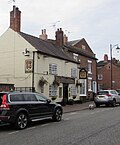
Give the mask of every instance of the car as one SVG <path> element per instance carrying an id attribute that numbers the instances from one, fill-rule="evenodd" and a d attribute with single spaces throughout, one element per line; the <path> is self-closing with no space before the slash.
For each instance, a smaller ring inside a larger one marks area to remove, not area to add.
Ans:
<path id="1" fill-rule="evenodd" d="M 13 125 L 18 129 L 22 129 L 26 128 L 29 122 L 34 121 L 51 118 L 55 121 L 61 121 L 63 112 L 62 106 L 52 101 L 42 94 L 41 93 L 31 92 L 0 92 L 0 119 L 4 124 L 4 122 L 9 123 Z"/>
<path id="2" fill-rule="evenodd" d="M 96 105 L 96 107 L 98 107 L 103 104 L 105 104 L 107 106 L 112 105 L 114 107 L 117 105 L 115 104 L 120 104 L 120 96 L 116 90 L 100 90 L 102 91 L 98 91 L 96 97 L 95 95 L 94 101 Z"/>

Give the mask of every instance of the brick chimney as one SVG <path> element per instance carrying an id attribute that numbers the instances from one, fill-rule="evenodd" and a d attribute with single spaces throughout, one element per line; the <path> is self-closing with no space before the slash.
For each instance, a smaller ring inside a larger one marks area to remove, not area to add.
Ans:
<path id="1" fill-rule="evenodd" d="M 38 37 L 43 40 L 47 40 L 48 37 L 46 33 L 46 29 L 43 29 L 42 32 L 42 34 Z"/>
<path id="2" fill-rule="evenodd" d="M 10 29 L 11 27 L 14 31 L 19 32 L 21 31 L 21 11 L 19 11 L 19 9 L 15 6 L 13 6 L 13 9 L 10 13 Z"/>
<path id="3" fill-rule="evenodd" d="M 56 35 L 56 44 L 59 46 L 63 46 L 63 33 L 62 28 L 58 29 L 57 28 Z"/>
<path id="4" fill-rule="evenodd" d="M 104 56 L 104 62 L 108 62 L 108 55 L 106 53 Z"/>
<path id="5" fill-rule="evenodd" d="M 65 33 L 63 37 L 64 45 L 66 45 L 68 41 L 68 37 L 66 35 Z"/>

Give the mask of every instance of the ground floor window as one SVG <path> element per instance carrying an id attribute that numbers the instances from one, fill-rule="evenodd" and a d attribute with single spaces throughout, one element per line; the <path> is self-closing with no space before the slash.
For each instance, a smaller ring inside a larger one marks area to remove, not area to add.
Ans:
<path id="1" fill-rule="evenodd" d="M 88 91 L 91 91 L 92 89 L 92 78 L 88 78 Z"/>
<path id="2" fill-rule="evenodd" d="M 50 85 L 49 88 L 49 95 L 50 97 L 55 96 L 57 96 L 57 86 L 55 85 Z"/>
<path id="3" fill-rule="evenodd" d="M 80 84 L 80 94 L 85 95 L 86 95 L 86 79 L 81 79 L 80 82 L 81 86 Z"/>
<path id="4" fill-rule="evenodd" d="M 73 96 L 77 96 L 77 89 L 76 85 L 72 85 L 71 88 L 71 95 Z"/>

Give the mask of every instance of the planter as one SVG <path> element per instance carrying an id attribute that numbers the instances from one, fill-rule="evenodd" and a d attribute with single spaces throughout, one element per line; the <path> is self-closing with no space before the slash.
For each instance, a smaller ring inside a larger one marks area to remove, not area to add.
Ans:
<path id="1" fill-rule="evenodd" d="M 63 98 L 61 104 L 62 106 L 66 106 L 67 102 L 67 98 Z"/>
<path id="2" fill-rule="evenodd" d="M 54 96 L 50 98 L 52 99 L 53 100 L 54 100 L 58 97 Z"/>
<path id="3" fill-rule="evenodd" d="M 74 104 L 74 100 L 73 99 L 69 99 L 68 102 L 69 105 L 73 105 Z"/>

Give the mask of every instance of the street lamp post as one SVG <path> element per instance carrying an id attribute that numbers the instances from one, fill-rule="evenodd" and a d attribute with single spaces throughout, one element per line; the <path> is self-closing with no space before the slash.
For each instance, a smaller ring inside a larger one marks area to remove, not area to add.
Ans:
<path id="1" fill-rule="evenodd" d="M 110 88 L 113 89 L 113 69 L 112 64 L 113 64 L 112 51 L 115 46 L 117 48 L 115 49 L 120 49 L 118 46 L 118 44 L 112 45 L 111 43 L 110 45 L 110 57 L 111 61 L 110 62 L 111 66 L 110 73 Z"/>

